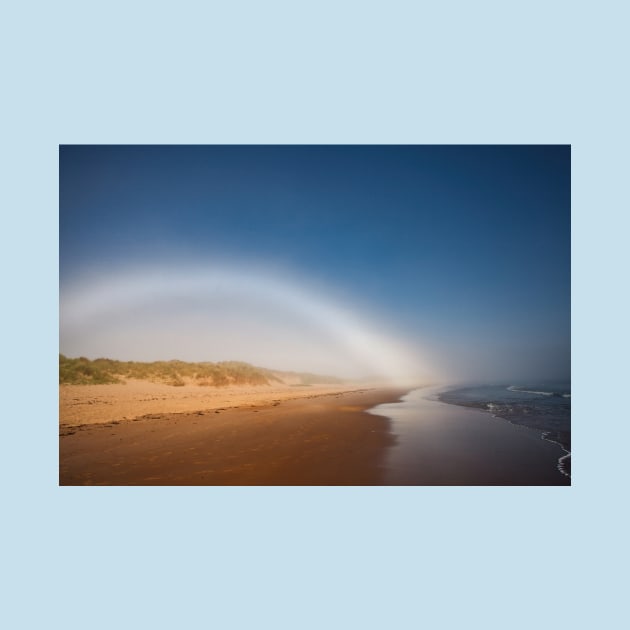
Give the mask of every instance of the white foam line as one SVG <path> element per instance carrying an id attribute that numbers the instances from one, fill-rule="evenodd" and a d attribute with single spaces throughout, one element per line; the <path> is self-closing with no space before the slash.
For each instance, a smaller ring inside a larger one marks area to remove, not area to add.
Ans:
<path id="1" fill-rule="evenodd" d="M 558 445 L 566 454 L 559 458 L 557 465 L 559 472 L 563 475 L 571 479 L 571 475 L 566 472 L 563 461 L 571 457 L 571 452 L 566 450 L 560 442 L 548 438 L 549 432 L 545 432 L 543 431 L 541 435 L 541 439 Z M 495 414 L 489 409 L 477 408 L 480 410 L 491 414 L 492 417 L 497 419 L 506 421 L 516 427 L 527 428 L 535 431 L 540 430 L 529 426 L 517 423 L 510 419 Z"/>
<path id="2" fill-rule="evenodd" d="M 521 389 L 516 386 L 512 385 L 507 388 L 509 391 L 527 393 L 542 395 L 549 396 L 553 396 L 553 392 L 538 391 L 522 389 Z"/>
<path id="3" fill-rule="evenodd" d="M 571 457 L 571 452 L 565 449 L 563 445 L 559 442 L 548 437 L 551 434 L 548 432 L 542 432 L 542 439 L 558 445 L 566 454 L 560 457 L 557 464 L 557 467 L 561 474 L 562 474 L 570 479 L 571 475 L 567 473 L 564 467 L 564 461 Z"/>

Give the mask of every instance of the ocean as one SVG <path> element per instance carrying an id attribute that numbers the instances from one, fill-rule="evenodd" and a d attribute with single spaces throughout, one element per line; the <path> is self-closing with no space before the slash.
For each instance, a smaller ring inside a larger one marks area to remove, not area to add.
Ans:
<path id="1" fill-rule="evenodd" d="M 532 383 L 524 384 L 485 385 L 453 388 L 441 392 L 436 396 L 441 402 L 480 409 L 488 412 L 495 417 L 504 419 L 514 424 L 531 428 L 540 432 L 542 438 L 560 445 L 565 454 L 559 458 L 558 467 L 561 473 L 569 477 L 571 473 L 571 391 L 569 383 Z"/>

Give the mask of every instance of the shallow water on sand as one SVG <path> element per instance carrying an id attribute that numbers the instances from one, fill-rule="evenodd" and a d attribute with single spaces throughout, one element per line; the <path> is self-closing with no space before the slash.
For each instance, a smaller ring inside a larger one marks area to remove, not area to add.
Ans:
<path id="1" fill-rule="evenodd" d="M 567 476 L 571 475 L 571 384 L 554 382 L 523 385 L 490 385 L 459 387 L 446 389 L 438 394 L 438 399 L 446 403 L 481 409 L 515 424 L 538 430 L 544 439 L 558 444 L 564 449 L 558 465 L 561 472 Z"/>
<path id="2" fill-rule="evenodd" d="M 557 464 L 562 451 L 558 445 L 541 439 L 541 433 L 526 427 L 517 426 L 480 410 L 443 403 L 435 398 L 440 390 L 433 388 L 412 390 L 399 402 L 380 405 L 369 411 L 374 414 L 388 417 L 392 423 L 392 430 L 398 441 L 388 450 L 384 483 L 390 485 L 569 485 L 571 481 L 558 470 Z"/>

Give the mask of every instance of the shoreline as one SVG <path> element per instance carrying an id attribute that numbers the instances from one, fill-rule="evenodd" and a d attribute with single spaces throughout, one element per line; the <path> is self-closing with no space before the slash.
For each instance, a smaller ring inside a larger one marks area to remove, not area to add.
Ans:
<path id="1" fill-rule="evenodd" d="M 557 463 L 557 467 L 560 473 L 569 479 L 571 479 L 571 450 L 567 450 L 566 446 L 561 442 L 557 440 L 551 439 L 548 432 L 543 431 L 542 434 L 541 439 L 557 445 L 563 451 L 564 455 L 560 456 Z M 569 460 L 568 461 L 569 473 L 567 470 L 565 461 Z"/>
<path id="2" fill-rule="evenodd" d="M 455 402 L 444 400 L 441 396 L 442 392 L 438 392 L 435 399 L 444 404 L 481 411 L 489 415 L 494 418 L 508 422 L 512 426 L 528 429 L 535 432 L 540 435 L 540 439 L 544 441 L 555 445 L 559 447 L 563 454 L 558 457 L 556 466 L 561 475 L 571 480 L 571 450 L 570 445 L 558 437 L 556 432 L 523 423 L 517 422 L 508 416 L 497 413 L 489 409 L 483 404 L 467 404 L 463 402 Z M 568 459 L 568 472 L 566 463 Z"/>
<path id="3" fill-rule="evenodd" d="M 440 387 L 412 389 L 400 405 L 382 405 L 370 412 L 388 415 L 392 421 L 392 430 L 399 439 L 387 453 L 385 485 L 412 486 L 554 486 L 571 485 L 571 480 L 557 469 L 558 445 L 540 439 L 540 432 L 526 426 L 508 422 L 480 409 L 465 405 L 449 404 L 436 397 Z"/>
<path id="4" fill-rule="evenodd" d="M 149 413 L 132 419 L 76 424 L 61 423 L 59 442 L 59 485 L 382 485 L 386 450 L 395 442 L 389 418 L 366 412 L 379 404 L 398 401 L 409 389 L 367 388 L 350 390 L 346 387 L 344 391 L 322 392 L 309 391 L 282 399 L 272 398 L 262 402 L 176 413 Z"/>

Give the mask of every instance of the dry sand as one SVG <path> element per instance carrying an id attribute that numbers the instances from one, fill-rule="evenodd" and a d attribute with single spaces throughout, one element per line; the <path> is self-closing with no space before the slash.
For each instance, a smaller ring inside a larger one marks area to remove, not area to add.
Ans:
<path id="1" fill-rule="evenodd" d="M 256 405 L 343 391 L 360 388 L 336 385 L 293 386 L 289 385 L 206 387 L 193 384 L 177 387 L 142 380 L 130 380 L 125 384 L 97 385 L 60 385 L 59 404 L 59 425 L 74 425 L 93 424 L 133 419 L 150 414 L 179 413 L 203 410 L 212 411 L 218 408 L 232 408 L 247 405 Z"/>
<path id="2" fill-rule="evenodd" d="M 344 391 L 338 387 L 315 387 L 301 388 L 279 387 L 209 389 L 192 386 L 176 388 L 159 385 L 150 387 L 137 383 L 133 385 L 62 386 L 60 396 L 60 485 L 377 485 L 383 480 L 382 462 L 387 446 L 393 443 L 388 419 L 363 412 L 377 404 L 397 400 L 404 390 L 363 389 Z"/>

